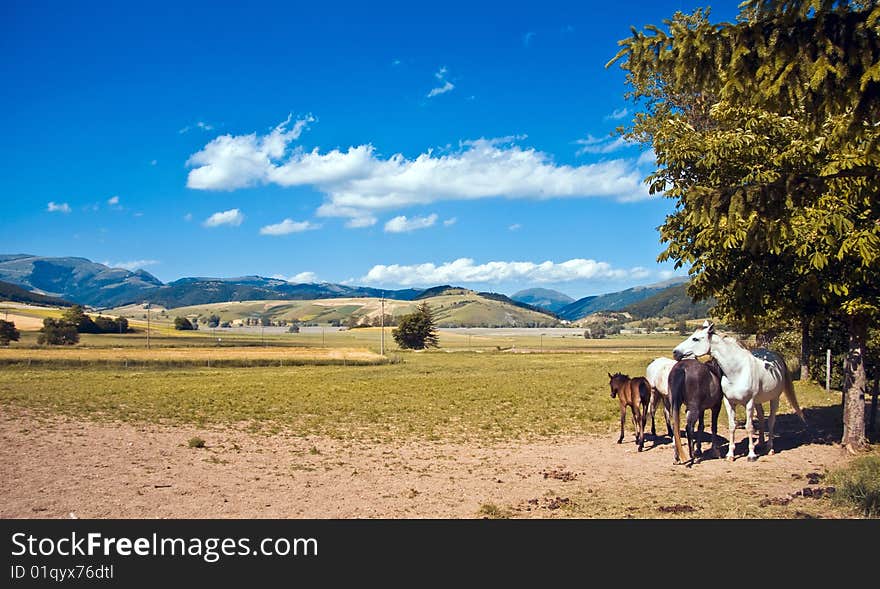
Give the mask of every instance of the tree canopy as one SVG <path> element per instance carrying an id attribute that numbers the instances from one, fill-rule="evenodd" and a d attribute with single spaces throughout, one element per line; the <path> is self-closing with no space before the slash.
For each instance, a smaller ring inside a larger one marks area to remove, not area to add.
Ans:
<path id="1" fill-rule="evenodd" d="M 844 316 L 849 330 L 849 368 L 852 393 L 847 392 L 844 442 L 859 446 L 864 440 L 864 404 L 857 401 L 864 387 L 864 356 L 867 328 L 880 318 L 880 155 L 880 7 L 874 2 L 811 0 L 753 0 L 743 3 L 736 23 L 710 23 L 708 11 L 674 15 L 662 28 L 650 25 L 619 42 L 622 48 L 614 59 L 627 72 L 628 96 L 639 108 L 631 127 L 624 130 L 629 138 L 653 147 L 658 169 L 648 178 L 651 193 L 661 193 L 675 201 L 675 208 L 659 229 L 666 248 L 659 259 L 675 261 L 676 267 L 688 265 L 692 278 L 688 292 L 698 300 L 714 296 L 721 316 L 745 321 L 801 319 L 819 314 Z M 861 431 L 854 415 L 862 411 Z"/>
<path id="2" fill-rule="evenodd" d="M 20 337 L 20 331 L 15 326 L 14 322 L 4 320 L 0 320 L 0 345 L 6 346 L 12 341 L 19 341 Z"/>
<path id="3" fill-rule="evenodd" d="M 432 311 L 428 303 L 423 301 L 413 313 L 401 317 L 398 322 L 398 327 L 392 331 L 392 336 L 400 347 L 404 349 L 423 349 L 431 347 L 438 347 L 438 336 Z"/>

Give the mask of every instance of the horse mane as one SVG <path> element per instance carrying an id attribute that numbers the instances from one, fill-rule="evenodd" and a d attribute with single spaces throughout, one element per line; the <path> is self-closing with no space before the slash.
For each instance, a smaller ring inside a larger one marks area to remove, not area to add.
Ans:
<path id="1" fill-rule="evenodd" d="M 722 341 L 728 342 L 732 342 L 740 348 L 745 351 L 749 351 L 736 337 L 722 333 L 716 332 L 716 336 L 717 335 L 721 337 Z"/>

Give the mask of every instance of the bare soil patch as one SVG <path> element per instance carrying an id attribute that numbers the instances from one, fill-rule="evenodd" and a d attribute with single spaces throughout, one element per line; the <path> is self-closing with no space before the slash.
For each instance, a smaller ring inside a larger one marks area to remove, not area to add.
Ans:
<path id="1" fill-rule="evenodd" d="M 750 464 L 742 456 L 732 463 L 713 458 L 689 468 L 673 465 L 669 442 L 637 452 L 634 443 L 616 444 L 616 435 L 581 435 L 536 441 L 447 443 L 423 440 L 379 443 L 298 435 L 293 430 L 265 436 L 230 427 L 215 428 L 100 422 L 39 414 L 4 407 L 0 416 L 0 518 L 430 518 L 481 518 L 488 512 L 502 517 L 707 518 L 848 517 L 834 509 L 826 491 L 821 498 L 802 490 L 814 480 L 822 486 L 821 474 L 846 462 L 846 453 L 828 443 L 802 443 Z M 203 448 L 189 447 L 188 440 L 197 437 L 206 440 Z"/>

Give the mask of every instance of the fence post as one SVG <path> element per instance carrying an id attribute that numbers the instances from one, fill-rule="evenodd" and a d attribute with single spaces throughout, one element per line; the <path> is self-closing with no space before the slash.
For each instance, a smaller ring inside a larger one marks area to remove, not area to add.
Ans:
<path id="1" fill-rule="evenodd" d="M 825 385 L 826 393 L 830 391 L 831 369 L 831 350 L 827 348 L 826 353 L 826 387 Z"/>

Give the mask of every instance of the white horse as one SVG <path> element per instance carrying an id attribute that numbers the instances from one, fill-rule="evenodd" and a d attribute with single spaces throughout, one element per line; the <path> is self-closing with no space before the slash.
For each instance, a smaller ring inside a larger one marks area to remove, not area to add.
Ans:
<path id="1" fill-rule="evenodd" d="M 648 412 L 651 416 L 652 424 L 652 435 L 656 436 L 654 421 L 658 401 L 662 402 L 667 427 L 667 431 L 671 436 L 669 394 L 668 381 L 670 370 L 675 365 L 676 361 L 669 358 L 661 357 L 652 361 L 647 367 L 645 373 L 646 378 L 652 387 L 652 392 Z"/>
<path id="2" fill-rule="evenodd" d="M 768 423 L 769 437 L 769 455 L 774 454 L 773 445 L 775 418 L 780 395 L 784 392 L 788 401 L 802 421 L 807 423 L 796 399 L 790 374 L 783 358 L 772 351 L 762 348 L 749 352 L 735 338 L 715 332 L 714 325 L 707 320 L 695 333 L 673 349 L 673 356 L 678 360 L 688 357 L 698 357 L 708 354 L 715 358 L 723 371 L 721 383 L 730 430 L 729 446 L 726 458 L 732 462 L 734 456 L 735 410 L 736 405 L 744 405 L 746 410 L 746 428 L 749 449 L 748 461 L 757 461 L 754 445 L 752 420 L 753 412 L 757 411 L 760 430 L 760 443 L 763 444 L 763 403 L 770 402 L 770 411 Z"/>

